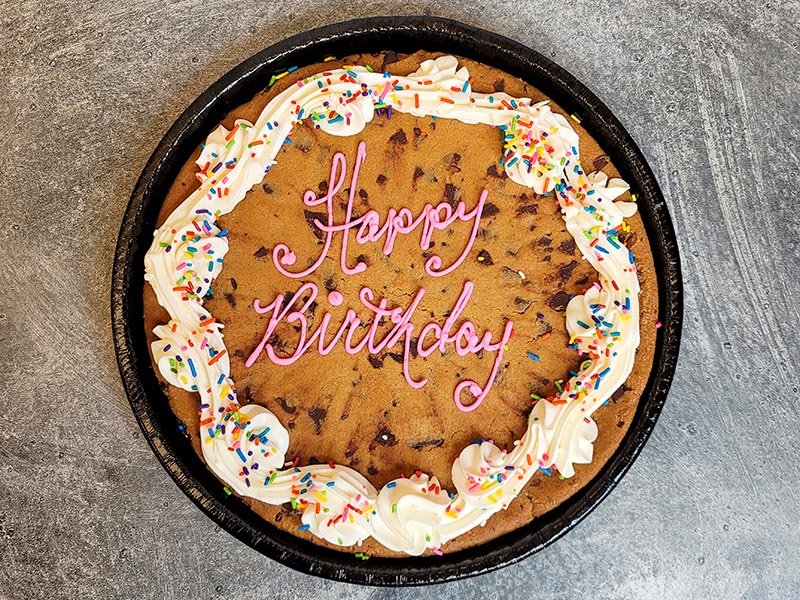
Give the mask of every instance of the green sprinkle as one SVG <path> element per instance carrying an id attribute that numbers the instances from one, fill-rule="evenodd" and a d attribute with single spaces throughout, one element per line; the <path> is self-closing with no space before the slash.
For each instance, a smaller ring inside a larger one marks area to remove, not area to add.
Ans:
<path id="1" fill-rule="evenodd" d="M 396 513 L 397 511 L 397 504 L 395 503 L 396 504 L 392 504 L 392 513 Z"/>
<path id="2" fill-rule="evenodd" d="M 228 495 L 231 495 L 232 493 L 232 491 L 226 486 L 223 487 L 224 492 Z"/>

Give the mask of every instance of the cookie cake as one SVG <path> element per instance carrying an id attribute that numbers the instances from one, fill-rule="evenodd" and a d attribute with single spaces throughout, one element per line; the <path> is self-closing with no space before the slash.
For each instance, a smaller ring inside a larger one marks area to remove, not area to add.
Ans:
<path id="1" fill-rule="evenodd" d="M 276 74 L 250 102 L 231 111 L 185 165 L 168 192 L 146 260 L 145 315 L 153 362 L 172 408 L 204 461 L 230 493 L 240 496 L 269 523 L 316 543 L 367 557 L 438 554 L 478 545 L 529 523 L 566 500 L 592 480 L 624 438 L 653 364 L 658 295 L 653 258 L 633 197 L 606 153 L 580 124 L 532 85 L 484 64 L 439 53 L 385 54 L 348 56 Z"/>

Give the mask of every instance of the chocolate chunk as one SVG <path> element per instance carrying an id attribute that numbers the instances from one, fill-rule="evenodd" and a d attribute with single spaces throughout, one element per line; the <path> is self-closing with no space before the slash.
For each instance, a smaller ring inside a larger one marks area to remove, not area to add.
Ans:
<path id="1" fill-rule="evenodd" d="M 255 257 L 260 259 L 264 258 L 270 254 L 269 250 L 263 246 L 261 246 L 254 254 Z"/>
<path id="2" fill-rule="evenodd" d="M 380 173 L 377 177 L 376 182 L 381 185 L 385 184 L 387 180 L 387 178 L 385 175 L 381 174 Z"/>
<path id="3" fill-rule="evenodd" d="M 237 302 L 233 294 L 229 293 L 224 293 L 223 296 L 225 300 L 229 303 L 232 308 L 236 308 L 237 304 Z"/>
<path id="4" fill-rule="evenodd" d="M 327 413 L 326 409 L 321 407 L 317 407 L 308 411 L 309 416 L 315 424 L 315 431 L 316 435 L 320 435 L 322 423 L 326 417 Z"/>
<path id="5" fill-rule="evenodd" d="M 364 264 L 368 267 L 370 265 L 370 261 L 368 257 L 364 254 L 361 254 L 356 257 L 356 261 L 359 263 L 363 263 Z"/>
<path id="6" fill-rule="evenodd" d="M 567 281 L 571 276 L 574 270 L 577 265 L 577 261 L 574 260 L 569 263 L 559 265 L 558 269 L 558 273 L 562 280 Z"/>
<path id="7" fill-rule="evenodd" d="M 437 448 L 443 445 L 445 439 L 441 438 L 436 439 L 424 440 L 409 444 L 409 448 L 410 447 L 415 450 L 421 450 L 426 447 L 433 448 Z"/>
<path id="8" fill-rule="evenodd" d="M 562 251 L 573 256 L 576 246 L 574 239 L 571 238 L 566 240 L 562 241 L 559 247 Z"/>
<path id="9" fill-rule="evenodd" d="M 515 297 L 514 301 L 516 313 L 523 314 L 528 310 L 533 302 L 520 297 Z"/>
<path id="10" fill-rule="evenodd" d="M 294 298 L 294 292 L 290 291 L 288 291 L 284 293 L 284 298 L 281 304 L 281 310 L 285 309 L 287 307 L 291 304 Z"/>
<path id="11" fill-rule="evenodd" d="M 360 188 L 358 192 L 359 197 L 363 200 L 367 200 L 368 198 L 368 194 L 366 190 L 362 188 Z"/>
<path id="12" fill-rule="evenodd" d="M 600 156 L 598 157 L 593 160 L 594 167 L 596 170 L 600 170 L 608 164 L 609 162 L 608 158 L 605 156 Z"/>
<path id="13" fill-rule="evenodd" d="M 308 211 L 310 210 L 304 210 L 304 214 L 306 222 L 312 229 L 314 234 L 318 239 L 323 240 L 325 236 L 324 232 L 313 222 L 318 219 L 320 223 L 327 223 L 327 213 Z"/>
<path id="14" fill-rule="evenodd" d="M 397 55 L 395 51 L 387 51 L 384 56 L 384 58 L 381 67 L 381 72 L 385 72 L 388 65 L 392 64 L 398 61 Z"/>
<path id="15" fill-rule="evenodd" d="M 379 369 L 383 367 L 383 363 L 384 357 L 371 354 L 367 354 L 367 358 L 372 367 L 376 369 Z"/>
<path id="16" fill-rule="evenodd" d="M 388 356 L 398 363 L 402 364 L 404 360 L 404 354 L 402 353 L 395 353 L 389 352 Z"/>
<path id="17" fill-rule="evenodd" d="M 344 454 L 346 458 L 351 458 L 355 454 L 356 450 L 357 449 L 352 446 L 348 446 L 348 448 L 346 449 Z"/>
<path id="18" fill-rule="evenodd" d="M 263 191 L 267 194 L 273 194 L 273 189 L 266 183 L 262 185 L 262 187 Z"/>
<path id="19" fill-rule="evenodd" d="M 324 285 L 326 290 L 329 292 L 335 290 L 337 286 L 336 282 L 333 276 L 331 275 L 327 277 L 326 277 L 324 281 Z"/>
<path id="20" fill-rule="evenodd" d="M 395 435 L 385 427 L 381 427 L 375 437 L 374 441 L 381 445 L 390 446 L 395 446 L 397 442 Z"/>
<path id="21" fill-rule="evenodd" d="M 487 250 L 483 249 L 478 254 L 477 259 L 479 263 L 485 266 L 490 266 L 494 264 L 491 256 Z"/>
<path id="22" fill-rule="evenodd" d="M 504 175 L 504 173 L 499 172 L 497 168 L 497 165 L 493 163 L 493 164 L 488 167 L 486 171 L 487 175 L 488 176 L 496 178 L 502 178 Z"/>
<path id="23" fill-rule="evenodd" d="M 462 192 L 461 188 L 446 182 L 444 195 L 445 199 L 451 207 L 455 210 L 457 204 L 460 199 Z"/>
<path id="24" fill-rule="evenodd" d="M 495 92 L 504 92 L 505 90 L 505 84 L 504 79 L 497 79 L 493 84 L 493 88 Z"/>
<path id="25" fill-rule="evenodd" d="M 577 285 L 584 285 L 589 282 L 589 277 L 590 276 L 586 275 L 575 281 L 576 286 Z"/>
<path id="26" fill-rule="evenodd" d="M 543 236 L 538 240 L 537 244 L 544 247 L 548 247 L 552 244 L 552 240 L 551 238 L 547 236 Z"/>
<path id="27" fill-rule="evenodd" d="M 288 414 L 294 414 L 298 408 L 294 404 L 290 403 L 286 398 L 282 397 L 276 397 L 276 399 L 279 403 L 281 408 Z"/>
<path id="28" fill-rule="evenodd" d="M 616 403 L 620 400 L 626 391 L 631 391 L 629 390 L 633 389 L 624 384 L 623 384 L 613 392 L 611 396 L 611 400 Z"/>
<path id="29" fill-rule="evenodd" d="M 230 283 L 233 290 L 235 290 L 238 288 L 238 284 L 234 278 L 230 278 Z"/>
<path id="30" fill-rule="evenodd" d="M 245 358 L 245 355 L 243 351 L 244 350 L 238 349 L 233 353 L 236 358 L 243 359 Z"/>
<path id="31" fill-rule="evenodd" d="M 373 476 L 378 474 L 379 470 L 373 465 L 369 465 L 367 469 L 368 474 Z"/>
<path id="32" fill-rule="evenodd" d="M 453 172 L 462 172 L 458 165 L 461 159 L 461 155 L 457 153 L 453 153 L 444 156 L 443 161 L 447 170 Z"/>
<path id="33" fill-rule="evenodd" d="M 413 174 L 413 180 L 415 181 L 419 178 L 423 176 L 425 174 L 424 170 L 420 167 L 416 167 Z"/>
<path id="34" fill-rule="evenodd" d="M 407 144 L 407 138 L 405 133 L 402 129 L 398 129 L 396 133 L 392 135 L 389 139 L 392 143 L 399 144 Z"/>
<path id="35" fill-rule="evenodd" d="M 629 249 L 633 247 L 637 241 L 637 237 L 636 233 L 628 231 L 630 232 L 621 231 L 618 236 L 619 241 L 625 245 Z"/>
<path id="36" fill-rule="evenodd" d="M 566 310 L 570 297 L 567 293 L 563 291 L 559 291 L 551 296 L 547 301 L 547 305 L 553 309 L 559 312 Z"/>
<path id="37" fill-rule="evenodd" d="M 517 207 L 516 213 L 517 215 L 528 214 L 538 214 L 538 204 L 527 204 L 522 206 Z"/>
<path id="38" fill-rule="evenodd" d="M 318 189 L 323 193 L 327 192 L 328 188 L 328 182 L 326 181 L 321 181 L 318 185 Z"/>
<path id="39" fill-rule="evenodd" d="M 419 147 L 420 144 L 427 138 L 427 134 L 424 134 L 419 127 L 414 127 L 413 130 L 415 147 Z"/>
<path id="40" fill-rule="evenodd" d="M 488 203 L 484 204 L 481 214 L 481 218 L 488 218 L 496 215 L 501 211 L 498 207 L 492 203 Z"/>

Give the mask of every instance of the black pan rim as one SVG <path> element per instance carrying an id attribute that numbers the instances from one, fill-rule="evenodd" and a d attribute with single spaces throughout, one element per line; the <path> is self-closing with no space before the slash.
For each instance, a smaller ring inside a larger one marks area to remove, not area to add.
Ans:
<path id="1" fill-rule="evenodd" d="M 113 334 L 120 373 L 132 410 L 156 456 L 184 493 L 218 525 L 264 555 L 304 573 L 350 583 L 389 586 L 434 584 L 483 574 L 517 562 L 545 548 L 578 524 L 609 494 L 631 466 L 651 434 L 667 396 L 677 363 L 683 312 L 683 294 L 677 240 L 663 196 L 647 161 L 625 128 L 590 90 L 559 66 L 537 52 L 503 36 L 445 18 L 420 16 L 412 17 L 377 17 L 338 23 L 299 34 L 268 47 L 231 70 L 199 96 L 175 122 L 154 151 L 137 182 L 122 220 L 113 266 L 111 300 Z M 440 556 L 361 560 L 351 554 L 325 549 L 275 528 L 252 512 L 240 499 L 226 494 L 221 483 L 209 472 L 179 430 L 151 366 L 141 317 L 132 321 L 127 315 L 142 315 L 143 259 L 163 195 L 164 185 L 209 131 L 231 109 L 265 87 L 269 74 L 281 72 L 292 66 L 319 62 L 326 56 L 385 50 L 410 51 L 416 49 L 450 52 L 494 66 L 533 84 L 571 113 L 577 114 L 639 196 L 638 202 L 657 266 L 660 327 L 652 373 L 625 439 L 597 476 L 568 501 L 522 528 L 477 547 Z"/>

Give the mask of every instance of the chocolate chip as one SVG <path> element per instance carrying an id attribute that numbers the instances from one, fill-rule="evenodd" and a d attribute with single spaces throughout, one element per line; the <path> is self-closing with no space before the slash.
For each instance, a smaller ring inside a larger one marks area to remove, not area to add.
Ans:
<path id="1" fill-rule="evenodd" d="M 337 286 L 336 282 L 333 276 L 331 275 L 327 277 L 326 277 L 324 281 L 324 285 L 326 290 L 329 292 L 335 290 Z"/>
<path id="2" fill-rule="evenodd" d="M 562 241 L 559 247 L 562 251 L 573 256 L 576 246 L 574 239 L 570 238 Z"/>
<path id="3" fill-rule="evenodd" d="M 493 84 L 493 88 L 495 92 L 504 92 L 505 90 L 505 84 L 504 79 L 497 79 Z"/>
<path id="4" fill-rule="evenodd" d="M 402 353 L 395 353 L 389 352 L 388 356 L 398 363 L 402 364 L 404 360 L 404 354 Z"/>
<path id="5" fill-rule="evenodd" d="M 548 247 L 552 244 L 552 240 L 551 238 L 547 236 L 543 236 L 538 240 L 537 244 L 544 247 Z"/>
<path id="6" fill-rule="evenodd" d="M 462 192 L 461 188 L 446 182 L 444 195 L 445 199 L 451 207 L 455 210 L 457 204 L 460 199 Z"/>
<path id="7" fill-rule="evenodd" d="M 254 254 L 255 257 L 260 259 L 264 258 L 270 254 L 269 250 L 263 246 L 261 246 Z"/>
<path id="8" fill-rule="evenodd" d="M 369 465 L 367 469 L 368 474 L 374 476 L 378 474 L 379 470 L 375 467 L 373 465 Z"/>
<path id="9" fill-rule="evenodd" d="M 420 167 L 416 167 L 413 174 L 413 180 L 415 181 L 419 178 L 423 176 L 425 174 L 424 170 Z"/>
<path id="10" fill-rule="evenodd" d="M 387 66 L 394 63 L 398 61 L 397 55 L 395 51 L 387 51 L 384 56 L 384 58 L 381 67 L 381 72 L 385 72 Z"/>
<path id="11" fill-rule="evenodd" d="M 490 266 L 494 264 L 491 256 L 487 250 L 483 249 L 478 254 L 477 258 L 479 263 L 485 266 Z"/>
<path id="12" fill-rule="evenodd" d="M 233 290 L 235 290 L 238 288 L 238 284 L 234 278 L 230 278 L 230 283 Z"/>
<path id="13" fill-rule="evenodd" d="M 407 138 L 405 133 L 402 129 L 398 129 L 396 133 L 392 135 L 389 139 L 390 142 L 397 144 L 407 144 Z"/>
<path id="14" fill-rule="evenodd" d="M 282 397 L 277 397 L 276 399 L 279 403 L 281 408 L 288 414 L 294 414 L 298 408 L 294 404 L 290 403 L 286 398 Z"/>
<path id="15" fill-rule="evenodd" d="M 520 297 L 515 297 L 514 301 L 515 309 L 518 314 L 523 314 L 529 309 L 533 302 Z"/>
<path id="16" fill-rule="evenodd" d="M 618 236 L 619 241 L 624 244 L 628 248 L 632 248 L 637 241 L 637 237 L 636 233 L 632 232 L 627 232 L 621 231 Z"/>
<path id="17" fill-rule="evenodd" d="M 559 265 L 558 269 L 558 273 L 562 280 L 567 281 L 571 276 L 574 270 L 577 265 L 577 261 L 574 260 L 569 263 Z"/>
<path id="18" fill-rule="evenodd" d="M 424 440 L 409 444 L 409 448 L 410 447 L 415 450 L 421 450 L 426 447 L 435 448 L 442 446 L 444 442 L 444 438 L 437 438 L 439 439 Z"/>
<path id="19" fill-rule="evenodd" d="M 517 207 L 516 213 L 517 215 L 528 214 L 538 214 L 538 204 L 529 204 L 521 206 Z"/>
<path id="20" fill-rule="evenodd" d="M 367 354 L 367 359 L 373 368 L 378 369 L 383 368 L 383 363 L 384 357 L 371 354 Z"/>
<path id="21" fill-rule="evenodd" d="M 563 291 L 559 291 L 551 296 L 547 301 L 547 305 L 553 309 L 559 312 L 566 310 L 570 297 L 567 293 Z"/>
<path id="22" fill-rule="evenodd" d="M 590 276 L 586 275 L 575 281 L 576 286 L 577 285 L 583 285 L 589 282 L 589 277 Z"/>
<path id="23" fill-rule="evenodd" d="M 326 181 L 321 181 L 318 185 L 318 190 L 319 188 L 320 192 L 325 193 L 328 189 L 328 182 Z"/>
<path id="24" fill-rule="evenodd" d="M 321 407 L 317 407 L 308 411 L 309 416 L 315 424 L 315 431 L 316 435 L 320 435 L 322 423 L 326 417 L 327 413 L 326 409 Z"/>
<path id="25" fill-rule="evenodd" d="M 267 194 L 273 194 L 273 189 L 266 183 L 262 185 L 262 187 L 263 191 Z"/>
<path id="26" fill-rule="evenodd" d="M 385 184 L 386 180 L 387 182 L 387 178 L 385 175 L 381 174 L 380 173 L 377 177 L 376 182 L 381 185 Z"/>
<path id="27" fill-rule="evenodd" d="M 358 192 L 359 197 L 363 200 L 367 200 L 368 198 L 368 194 L 366 190 L 362 188 L 360 188 Z"/>
<path id="28" fill-rule="evenodd" d="M 381 445 L 390 446 L 395 446 L 397 442 L 395 435 L 390 432 L 386 427 L 381 427 L 378 432 L 374 439 L 374 441 Z"/>
<path id="29" fill-rule="evenodd" d="M 236 308 L 237 304 L 237 302 L 233 294 L 228 293 L 224 293 L 223 296 L 225 300 L 229 303 L 232 308 Z"/>
<path id="30" fill-rule="evenodd" d="M 355 454 L 356 450 L 357 449 L 352 446 L 348 446 L 348 448 L 346 449 L 344 454 L 346 458 L 351 458 Z"/>
<path id="31" fill-rule="evenodd" d="M 306 222 L 312 229 L 315 236 L 316 237 L 321 240 L 325 238 L 324 232 L 313 221 L 318 220 L 322 223 L 327 223 L 327 215 L 326 213 L 304 210 L 304 214 Z"/>
<path id="32" fill-rule="evenodd" d="M 458 165 L 461 159 L 461 155 L 457 153 L 453 153 L 444 156 L 443 161 L 447 170 L 453 172 L 462 172 Z"/>
<path id="33" fill-rule="evenodd" d="M 481 213 L 481 218 L 488 218 L 496 215 L 501 211 L 498 207 L 492 203 L 485 203 Z"/>
<path id="34" fill-rule="evenodd" d="M 504 173 L 500 173 L 497 168 L 497 164 L 493 164 L 488 167 L 486 171 L 487 175 L 488 176 L 496 178 L 502 178 L 504 175 Z"/>
<path id="35" fill-rule="evenodd" d="M 593 162 L 594 166 L 596 170 L 600 170 L 608 164 L 609 162 L 608 158 L 605 156 L 600 156 L 596 158 L 595 158 Z"/>
<path id="36" fill-rule="evenodd" d="M 233 353 L 236 358 L 243 359 L 245 358 L 245 355 L 243 351 L 244 350 L 238 349 Z"/>

